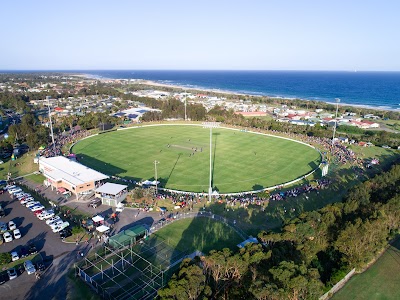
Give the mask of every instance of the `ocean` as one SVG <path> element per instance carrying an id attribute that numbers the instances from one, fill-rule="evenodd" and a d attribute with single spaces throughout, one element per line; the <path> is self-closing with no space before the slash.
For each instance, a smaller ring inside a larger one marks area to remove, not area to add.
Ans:
<path id="1" fill-rule="evenodd" d="M 366 72 L 310 71 L 166 71 L 144 70 L 119 70 L 87 71 L 81 70 L 76 72 L 100 78 L 125 79 L 144 79 L 166 84 L 177 85 L 189 88 L 206 89 L 254 95 L 258 95 L 287 98 L 296 98 L 334 103 L 336 98 L 340 98 L 340 103 L 345 104 L 389 110 L 400 110 L 400 72 Z"/>
<path id="2" fill-rule="evenodd" d="M 140 79 L 151 80 L 160 83 L 183 86 L 188 88 L 209 89 L 219 91 L 227 91 L 246 94 L 288 98 L 296 98 L 334 103 L 336 98 L 340 98 L 340 103 L 345 104 L 391 110 L 400 110 L 400 72 L 355 72 L 317 71 L 152 71 L 148 70 L 142 71 L 108 71 L 80 71 L 91 76 L 103 78 Z"/>

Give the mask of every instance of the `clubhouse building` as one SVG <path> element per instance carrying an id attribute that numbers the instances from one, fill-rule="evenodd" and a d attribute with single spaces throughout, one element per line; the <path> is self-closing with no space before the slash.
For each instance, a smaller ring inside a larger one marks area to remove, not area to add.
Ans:
<path id="1" fill-rule="evenodd" d="M 61 156 L 47 158 L 41 157 L 39 160 L 39 171 L 46 177 L 44 184 L 61 193 L 70 193 L 75 195 L 77 200 L 82 196 L 94 194 L 96 187 L 100 186 L 103 180 L 104 180 L 110 177 L 106 175 L 89 168 L 79 163 L 62 156 Z"/>
<path id="2" fill-rule="evenodd" d="M 128 186 L 119 184 L 111 183 L 107 182 L 95 190 L 95 197 L 101 199 L 102 203 L 102 204 L 117 207 L 126 197 L 128 193 Z"/>

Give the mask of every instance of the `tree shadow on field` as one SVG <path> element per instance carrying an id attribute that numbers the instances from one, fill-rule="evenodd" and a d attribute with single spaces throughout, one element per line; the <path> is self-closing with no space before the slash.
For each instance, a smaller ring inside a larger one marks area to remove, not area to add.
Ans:
<path id="1" fill-rule="evenodd" d="M 117 167 L 105 161 L 100 160 L 94 157 L 83 154 L 78 154 L 77 157 L 78 162 L 89 167 L 104 173 L 108 175 L 115 175 L 122 174 L 127 172 L 127 170 Z"/>
<path id="2" fill-rule="evenodd" d="M 255 184 L 254 186 L 253 184 L 252 190 L 255 191 L 261 190 L 264 189 L 264 186 L 259 184 Z"/>
<path id="3" fill-rule="evenodd" d="M 172 175 L 180 158 L 182 154 L 183 153 L 179 153 L 175 162 L 171 170 L 169 175 L 168 176 L 165 180 L 165 183 L 163 183 L 163 186 L 167 186 L 165 185 L 169 182 L 168 181 Z M 161 179 L 160 182 L 161 184 Z"/>
<path id="4" fill-rule="evenodd" d="M 211 186 L 213 185 L 214 177 L 214 169 L 216 158 L 217 141 L 218 137 L 221 134 L 219 133 L 214 133 L 212 134 L 214 137 L 214 142 L 213 153 L 212 170 L 212 179 Z"/>
<path id="5" fill-rule="evenodd" d="M 315 161 L 312 161 L 308 163 L 308 164 L 311 169 L 312 170 L 316 169 L 318 166 Z"/>

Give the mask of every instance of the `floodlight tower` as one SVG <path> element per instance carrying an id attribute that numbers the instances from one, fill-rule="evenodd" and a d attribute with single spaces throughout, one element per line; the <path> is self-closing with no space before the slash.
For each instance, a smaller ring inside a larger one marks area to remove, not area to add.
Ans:
<path id="1" fill-rule="evenodd" d="M 187 121 L 187 97 L 185 97 L 185 101 L 184 105 L 185 111 L 185 121 Z"/>
<path id="2" fill-rule="evenodd" d="M 52 140 L 52 142 L 54 154 L 56 153 L 55 150 L 55 146 L 54 135 L 53 131 L 51 115 L 50 110 L 50 96 L 46 96 L 48 107 L 48 112 L 50 127 L 51 134 Z"/>
<path id="3" fill-rule="evenodd" d="M 154 162 L 155 172 L 155 181 L 156 191 L 155 191 L 157 195 L 158 188 L 157 173 L 157 164 L 159 164 L 159 161 L 155 160 Z"/>
<path id="4" fill-rule="evenodd" d="M 211 203 L 212 189 L 212 130 L 213 128 L 217 128 L 221 125 L 220 124 L 219 122 L 203 122 L 202 124 L 204 128 L 210 128 L 210 165 L 209 184 L 209 192 L 208 190 L 209 196 L 209 200 Z"/>
<path id="5" fill-rule="evenodd" d="M 335 123 L 334 129 L 333 131 L 332 146 L 332 148 L 334 144 L 334 140 L 337 126 L 337 122 L 338 108 L 340 100 L 341 99 L 337 98 L 335 99 L 336 103 L 336 108 Z"/>

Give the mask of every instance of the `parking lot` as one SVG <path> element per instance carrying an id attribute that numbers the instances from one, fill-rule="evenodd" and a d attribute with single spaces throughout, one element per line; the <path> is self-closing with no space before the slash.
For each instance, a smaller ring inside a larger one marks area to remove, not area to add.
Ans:
<path id="1" fill-rule="evenodd" d="M 45 222 L 40 220 L 27 208 L 20 204 L 18 200 L 12 200 L 11 196 L 6 192 L 0 196 L 0 202 L 5 209 L 6 215 L 4 218 L 0 218 L 0 222 L 8 223 L 11 219 L 15 222 L 22 235 L 20 239 L 0 245 L 0 252 L 20 251 L 20 249 L 30 243 L 34 243 L 45 262 L 46 269 L 39 280 L 36 279 L 34 274 L 29 275 L 24 272 L 17 278 L 0 285 L 1 298 L 18 300 L 21 299 L 66 299 L 67 294 L 65 292 L 68 287 L 66 275 L 67 271 L 72 267 L 74 263 L 80 259 L 78 253 L 88 253 L 92 245 L 97 245 L 97 240 L 90 240 L 88 244 L 82 243 L 77 246 L 75 243 L 70 244 L 62 242 L 58 233 L 53 233 L 49 226 Z M 127 228 L 140 224 L 150 227 L 155 222 L 159 220 L 162 216 L 155 212 L 140 212 L 135 209 L 125 209 L 118 217 L 118 222 L 113 226 L 112 233 L 117 233 Z M 51 199 L 54 203 L 61 204 L 68 204 L 72 210 L 77 209 L 92 215 L 98 214 L 105 215 L 109 215 L 114 211 L 110 206 L 102 205 L 96 208 L 88 207 L 86 203 L 71 201 L 64 203 L 59 202 L 60 195 L 53 191 L 42 187 L 41 191 L 46 198 Z M 23 182 L 33 190 L 37 185 L 24 180 Z"/>
<path id="2" fill-rule="evenodd" d="M 21 252 L 21 247 L 26 247 L 30 244 L 34 244 L 41 255 L 47 268 L 58 258 L 72 251 L 76 250 L 76 244 L 71 244 L 63 243 L 57 233 L 53 233 L 49 226 L 43 221 L 39 220 L 28 208 L 20 204 L 18 200 L 13 200 L 7 192 L 0 196 L 0 202 L 6 212 L 6 217 L 0 218 L 0 222 L 8 223 L 10 220 L 14 221 L 18 229 L 20 229 L 22 237 L 11 242 L 3 243 L 0 247 L 0 252 L 9 252 L 14 251 Z M 2 299 L 25 299 L 31 288 L 36 284 L 37 280 L 34 274 L 29 275 L 24 272 L 15 279 L 8 281 L 0 286 L 0 291 Z"/>

